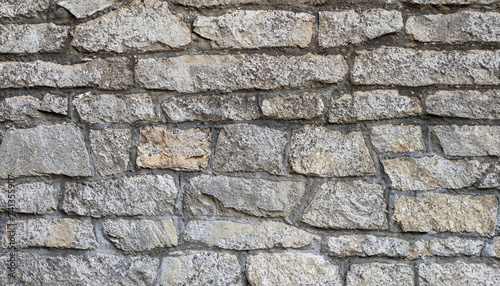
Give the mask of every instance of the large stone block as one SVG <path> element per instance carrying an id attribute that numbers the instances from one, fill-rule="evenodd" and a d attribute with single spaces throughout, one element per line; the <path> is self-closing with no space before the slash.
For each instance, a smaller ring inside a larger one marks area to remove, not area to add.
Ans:
<path id="1" fill-rule="evenodd" d="M 32 24 L 20 25 L 10 24 L 0 25 L 0 53 L 28 53 L 51 52 L 58 52 L 62 50 L 69 35 L 69 27 L 65 26 L 58 26 L 52 23 L 44 23 L 42 24 Z"/>
<path id="2" fill-rule="evenodd" d="M 435 263 L 423 263 L 418 266 L 418 275 L 419 285 L 425 286 L 444 285 L 480 285 L 491 286 L 500 284 L 500 268 L 496 265 L 492 265 L 476 263 L 469 263 L 458 261 L 459 262 L 441 264 Z"/>
<path id="3" fill-rule="evenodd" d="M 500 90 L 487 90 L 483 91 L 467 90 L 457 90 L 453 91 L 438 91 L 427 96 L 425 103 L 427 113 L 440 116 L 451 117 L 456 117 L 476 119 L 500 119 Z"/>
<path id="4" fill-rule="evenodd" d="M 436 136 L 442 149 L 443 149 L 444 154 L 454 156 L 500 156 L 500 126 L 483 126 L 477 125 L 473 126 L 465 125 L 460 126 L 456 125 L 442 125 L 438 126 L 433 126 L 430 131 Z"/>

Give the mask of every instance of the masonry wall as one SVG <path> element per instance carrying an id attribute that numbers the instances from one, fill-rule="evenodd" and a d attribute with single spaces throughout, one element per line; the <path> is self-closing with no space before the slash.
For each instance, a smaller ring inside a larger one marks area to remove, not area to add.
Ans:
<path id="1" fill-rule="evenodd" d="M 330 1 L 326 0 L 128 0 L 0 0 L 0 214 L 1 230 L 0 285 L 468 285 L 500 285 L 500 214 L 500 11 L 497 0 Z"/>

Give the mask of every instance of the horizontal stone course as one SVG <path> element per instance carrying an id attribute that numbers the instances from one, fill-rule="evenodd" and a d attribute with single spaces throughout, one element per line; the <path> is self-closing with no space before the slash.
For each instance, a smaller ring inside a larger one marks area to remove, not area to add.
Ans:
<path id="1" fill-rule="evenodd" d="M 4 0 L 0 2 L 2 4 L 0 8 L 0 18 L 12 18 L 19 17 L 28 18 L 32 18 L 40 16 L 48 10 L 50 5 L 49 0 L 32 0 L 14 1 Z"/>
<path id="2" fill-rule="evenodd" d="M 69 36 L 69 27 L 65 26 L 59 26 L 51 23 L 49 24 L 13 25 L 15 24 L 10 24 L 0 25 L 0 53 L 28 53 L 51 52 L 60 52 L 64 47 L 65 42 Z"/>
<path id="3" fill-rule="evenodd" d="M 438 91 L 427 96 L 425 102 L 427 113 L 440 116 L 449 117 L 455 117 L 477 119 L 500 119 L 500 90 L 487 90 L 483 91 L 467 90 L 456 90 L 452 91 Z"/>
<path id="4" fill-rule="evenodd" d="M 497 285 L 500 281 L 500 267 L 493 265 L 477 263 L 468 263 L 461 261 L 451 263 L 445 263 L 441 264 L 435 263 L 423 263 L 418 266 L 418 277 L 419 285 L 425 286 L 438 285 Z"/>
<path id="5" fill-rule="evenodd" d="M 57 208 L 55 198 L 54 200 L 55 187 L 52 183 L 35 182 L 34 183 L 12 184 L 5 184 L 0 187 L 0 212 L 26 213 L 27 214 L 49 214 L 54 212 Z"/>

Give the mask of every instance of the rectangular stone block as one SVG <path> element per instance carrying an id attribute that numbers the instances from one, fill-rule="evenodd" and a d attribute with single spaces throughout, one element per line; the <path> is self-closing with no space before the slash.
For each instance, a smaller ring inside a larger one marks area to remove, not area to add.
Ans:
<path id="1" fill-rule="evenodd" d="M 50 5 L 49 0 L 26 0 L 18 1 L 4 0 L 0 0 L 0 18 L 29 18 L 38 17 L 42 18 L 46 17 L 46 13 Z"/>
<path id="2" fill-rule="evenodd" d="M 436 263 L 423 263 L 418 266 L 418 277 L 419 285 L 425 286 L 444 285 L 500 285 L 500 267 L 496 265 L 492 265 L 476 263 L 468 263 L 459 261 L 457 262 L 440 264 Z"/>
<path id="3" fill-rule="evenodd" d="M 2 101 L 0 101 L 0 121 L 8 120 L 17 121 L 27 120 L 45 117 L 52 113 L 55 114 L 67 115 L 68 101 L 66 97 L 57 96 L 55 95 L 47 94 L 41 99 L 31 96 L 15 96 L 6 98 Z"/>
<path id="4" fill-rule="evenodd" d="M 431 131 L 437 138 L 441 147 L 446 155 L 457 156 L 500 156 L 500 126 L 474 126 L 464 125 L 460 126 L 456 125 L 441 125 L 439 126 L 432 126 Z"/>
<path id="5" fill-rule="evenodd" d="M 372 144 L 377 152 L 381 153 L 390 152 L 404 152 L 423 151 L 424 147 L 422 137 L 422 128 L 417 125 L 397 125 L 390 124 L 384 125 L 369 126 Z"/>
<path id="6" fill-rule="evenodd" d="M 49 214 L 54 212 L 57 208 L 54 196 L 54 185 L 41 182 L 34 182 L 36 183 L 12 184 L 12 188 L 10 188 L 8 183 L 0 187 L 0 212 L 12 211 L 17 213 L 38 214 Z M 15 197 L 9 197 L 9 195 L 14 195 Z M 14 209 L 12 209 L 12 205 L 14 205 Z"/>
<path id="7" fill-rule="evenodd" d="M 500 119 L 500 90 L 488 90 L 484 91 L 464 90 L 457 90 L 453 91 L 438 91 L 427 96 L 425 103 L 427 113 L 440 116 L 451 117 L 456 117 L 476 119 Z"/>
<path id="8" fill-rule="evenodd" d="M 58 52 L 62 50 L 69 35 L 69 27 L 65 26 L 58 26 L 52 23 L 44 23 L 42 24 L 34 24 L 20 25 L 10 24 L 0 25 L 0 53 L 28 53 L 51 52 Z"/>
<path id="9" fill-rule="evenodd" d="M 312 119 L 323 116 L 324 104 L 320 94 L 307 92 L 299 94 L 294 94 L 287 96 L 279 96 L 271 98 L 266 98 L 262 101 L 261 108 L 262 111 L 265 116 L 273 117 L 286 120 Z"/>
<path id="10" fill-rule="evenodd" d="M 131 131 L 128 129 L 115 129 L 108 128 L 100 130 L 90 130 L 90 134 L 89 136 L 92 155 L 97 175 L 104 176 L 124 172 L 128 169 L 128 165 L 130 161 Z"/>
<path id="11" fill-rule="evenodd" d="M 398 263 L 393 264 L 387 263 L 376 263 L 356 264 L 352 264 L 347 273 L 346 284 L 347 286 L 368 285 L 380 285 L 403 286 L 413 286 L 414 275 L 413 270 L 413 266 L 408 264 Z"/>

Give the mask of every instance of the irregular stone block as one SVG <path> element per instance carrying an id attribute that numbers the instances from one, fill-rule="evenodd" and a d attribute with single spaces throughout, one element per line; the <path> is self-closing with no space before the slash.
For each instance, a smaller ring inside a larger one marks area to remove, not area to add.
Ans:
<path id="1" fill-rule="evenodd" d="M 123 0 L 88 0 L 84 1 L 76 0 L 56 0 L 56 5 L 62 7 L 67 10 L 74 16 L 79 19 L 95 14 L 95 13 L 106 9 L 112 7 L 116 7 L 120 4 L 124 2 Z"/>
<path id="2" fill-rule="evenodd" d="M 429 232 L 433 231 L 442 232 L 476 232 L 482 234 L 493 234 L 495 229 L 498 204 L 498 199 L 492 195 L 482 196 L 452 195 L 436 193 L 427 193 L 414 196 L 408 196 L 404 195 L 397 198 L 395 204 L 393 217 L 400 225 L 403 231 L 420 232 Z"/>
<path id="3" fill-rule="evenodd" d="M 220 220 L 216 221 L 209 221 L 195 220 L 187 223 L 184 232 L 184 240 L 191 243 L 201 243 L 210 247 L 214 246 L 225 249 L 243 250 L 262 249 L 268 249 L 276 247 L 291 248 L 301 248 L 309 245 L 314 241 L 318 241 L 320 237 L 300 229 L 280 222 L 270 221 L 266 221 L 251 223 L 240 223 Z"/>
<path id="4" fill-rule="evenodd" d="M 0 53 L 28 53 L 51 52 L 58 52 L 62 50 L 69 35 L 69 27 L 65 26 L 58 26 L 52 23 L 43 23 L 41 24 L 34 24 L 20 25 L 10 24 L 0 25 Z"/>
<path id="5" fill-rule="evenodd" d="M 420 126 L 414 125 L 397 125 L 390 124 L 386 125 L 369 126 L 372 144 L 377 152 L 381 153 L 390 152 L 404 152 L 423 151 L 424 147 L 422 139 L 422 130 Z"/>
<path id="6" fill-rule="evenodd" d="M 327 248 L 331 255 L 343 257 L 352 256 L 359 256 L 363 257 L 370 256 L 405 257 L 410 249 L 410 243 L 405 240 L 393 237 L 387 237 L 368 235 L 344 235 L 336 237 L 329 237 L 327 241 Z"/>
<path id="7" fill-rule="evenodd" d="M 265 116 L 274 117 L 287 120 L 300 119 L 312 119 L 323 115 L 324 104 L 320 94 L 307 92 L 300 94 L 296 94 L 288 96 L 269 98 L 263 99 L 261 106 L 262 111 Z"/>
<path id="8" fill-rule="evenodd" d="M 92 152 L 92 155 L 97 174 L 103 176 L 124 172 L 127 170 L 130 156 L 129 151 L 131 144 L 131 131 L 128 129 L 113 129 L 107 128 L 102 130 L 90 130 L 90 144 Z"/>
<path id="9" fill-rule="evenodd" d="M 38 214 L 49 214 L 54 212 L 57 207 L 54 198 L 54 187 L 53 185 L 41 182 L 34 182 L 36 183 L 15 184 L 11 189 L 8 184 L 0 186 L 0 212 L 12 211 L 17 213 Z M 15 200 L 11 197 L 10 199 L 7 195 L 15 195 Z M 12 203 L 14 203 L 14 207 L 12 210 Z M 9 205 L 9 200 L 11 201 Z"/>
<path id="10" fill-rule="evenodd" d="M 50 94 L 46 94 L 42 99 L 40 103 L 39 110 L 47 112 L 65 115 L 67 115 L 68 105 L 68 101 L 67 97 L 59 96 Z"/>
<path id="11" fill-rule="evenodd" d="M 497 236 L 488 247 L 487 249 L 487 253 L 488 255 L 493 257 L 500 258 L 500 240 Z"/>
<path id="12" fill-rule="evenodd" d="M 61 205 L 61 209 L 69 214 L 97 217 L 114 216 L 135 216 L 139 215 L 150 216 L 161 216 L 172 212 L 178 192 L 173 179 L 170 175 L 139 175 L 130 177 L 122 177 L 112 180 L 105 180 L 87 183 L 67 183 Z"/>
<path id="13" fill-rule="evenodd" d="M 431 131 L 437 138 L 441 147 L 446 155 L 457 156 L 500 156 L 500 126 L 471 126 L 465 125 L 461 126 L 453 125 L 432 126 Z"/>
<path id="14" fill-rule="evenodd" d="M 172 3 L 179 4 L 185 6 L 190 6 L 200 8 L 210 8 L 224 6 L 237 6 L 249 4 L 270 5 L 281 5 L 285 4 L 288 5 L 301 7 L 303 5 L 318 5 L 326 3 L 326 0 L 271 0 L 173 0 Z M 487 1 L 483 0 L 481 1 Z"/>
<path id="15" fill-rule="evenodd" d="M 498 0 L 405 0 L 403 1 L 408 2 L 416 4 L 429 5 L 429 4 L 436 5 L 448 5 L 446 4 L 455 5 L 461 5 L 482 4 L 491 4 L 499 2 Z"/>
<path id="16" fill-rule="evenodd" d="M 348 65 L 341 55 L 323 56 L 308 54 L 301 56 L 291 56 L 249 55 L 241 54 L 239 55 L 205 55 L 183 56 L 160 59 L 139 59 L 136 68 L 137 80 L 140 86 L 150 89 L 161 89 L 174 90 L 180 92 L 225 91 L 246 90 L 250 89 L 267 90 L 282 88 L 302 88 L 316 86 L 323 84 L 332 84 L 340 82 L 348 72 Z"/>
<path id="17" fill-rule="evenodd" d="M 480 256 L 484 243 L 480 240 L 470 239 L 466 239 L 454 237 L 450 237 L 445 239 L 434 239 L 428 242 L 427 241 L 426 249 L 423 254 L 428 256 L 432 255 L 445 257 L 452 256 Z"/>
<path id="18" fill-rule="evenodd" d="M 427 113 L 441 116 L 469 118 L 476 119 L 500 119 L 500 90 L 488 90 L 484 91 L 464 90 L 457 90 L 455 91 L 440 91 L 428 95 L 425 102 Z"/>
<path id="19" fill-rule="evenodd" d="M 481 180 L 479 186 L 478 184 L 478 188 L 500 188 L 500 161 L 499 163 L 492 165 L 485 175 Z"/>
<path id="20" fill-rule="evenodd" d="M 29 18 L 39 16 L 46 12 L 50 5 L 48 0 L 28 0 L 18 1 L 4 0 L 0 0 L 0 18 L 16 18 L 20 17 Z"/>
<path id="21" fill-rule="evenodd" d="M 325 177 L 337 177 L 356 176 L 375 175 L 375 167 L 361 132 L 352 132 L 345 134 L 339 131 L 328 130 L 326 127 L 306 126 L 293 130 L 289 157 L 292 169 L 296 173 L 315 175 Z"/>
<path id="22" fill-rule="evenodd" d="M 491 285 L 491 286 L 500 284 L 500 268 L 496 265 L 492 265 L 473 263 L 467 263 L 460 261 L 457 262 L 441 264 L 433 263 L 423 263 L 418 266 L 418 275 L 419 285 L 425 286 L 438 285 Z"/>
<path id="23" fill-rule="evenodd" d="M 313 226 L 324 228 L 343 229 L 388 229 L 387 208 L 384 197 L 384 192 L 381 186 L 377 184 L 358 181 L 349 182 L 330 181 L 323 184 L 318 191 L 311 202 L 306 208 L 302 217 L 302 221 Z"/>
<path id="24" fill-rule="evenodd" d="M 210 131 L 206 129 L 190 129 L 184 130 L 176 128 L 171 128 L 163 126 L 147 126 L 141 128 L 140 139 L 140 143 L 137 149 L 137 166 L 141 168 L 176 168 L 192 170 L 198 170 L 207 168 L 209 157 L 211 153 L 210 149 L 211 135 Z"/>
<path id="25" fill-rule="evenodd" d="M 17 121 L 39 118 L 46 116 L 46 113 L 40 111 L 58 114 L 67 115 L 68 103 L 67 98 L 48 94 L 46 94 L 41 100 L 32 96 L 19 96 L 9 97 L 0 102 L 0 121 L 6 120 Z"/>
<path id="26" fill-rule="evenodd" d="M 412 266 L 408 264 L 398 263 L 394 264 L 382 263 L 368 263 L 364 264 L 352 264 L 348 270 L 346 284 L 347 286 L 368 285 L 405 286 L 413 286 L 414 275 Z"/>
<path id="27" fill-rule="evenodd" d="M 218 136 L 215 152 L 214 167 L 215 170 L 223 172 L 245 171 L 252 172 L 268 172 L 274 174 L 281 174 L 287 141 L 286 134 L 284 131 L 261 126 L 246 124 L 235 124 L 225 126 Z"/>

